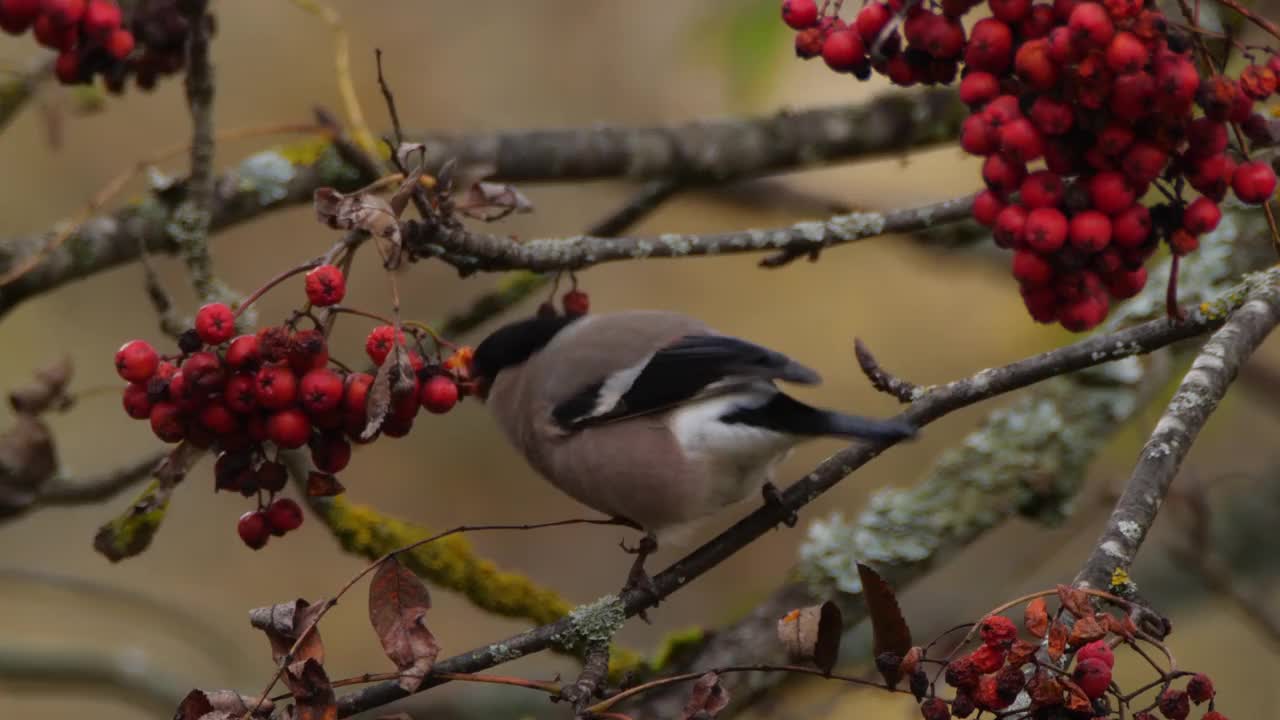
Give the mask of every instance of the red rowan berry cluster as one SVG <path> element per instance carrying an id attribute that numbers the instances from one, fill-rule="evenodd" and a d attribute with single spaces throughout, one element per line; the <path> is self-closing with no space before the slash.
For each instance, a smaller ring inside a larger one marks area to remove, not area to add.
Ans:
<path id="1" fill-rule="evenodd" d="M 380 400 L 374 374 L 350 371 L 332 360 L 322 326 L 297 330 L 295 321 L 310 315 L 302 312 L 286 325 L 264 327 L 255 333 L 236 336 L 236 315 L 226 304 L 212 303 L 199 308 L 193 328 L 179 339 L 179 354 L 163 358 L 147 341 L 133 340 L 121 347 L 114 358 L 118 374 L 129 383 L 123 391 L 123 406 L 129 417 L 148 420 L 155 435 L 169 444 L 183 441 L 220 452 L 215 465 L 215 488 L 258 498 L 258 508 L 242 517 L 237 530 L 247 546 L 262 548 L 271 534 L 280 535 L 299 526 L 302 515 L 294 502 L 274 497 L 286 485 L 285 467 L 275 459 L 275 450 L 308 447 L 315 470 L 308 492 L 326 494 L 325 488 L 340 488 L 334 476 L 350 462 L 352 443 L 368 443 L 380 435 L 397 438 L 408 434 L 420 409 L 437 414 L 450 411 L 468 387 L 471 350 L 459 347 L 449 358 L 440 357 L 437 344 L 436 362 L 426 361 L 418 334 L 412 336 L 419 349 L 411 349 L 404 330 L 398 332 L 390 325 L 377 326 L 368 336 L 364 349 L 373 365 L 381 367 L 397 348 L 410 371 L 402 382 L 387 386 Z M 309 270 L 304 283 L 310 305 L 329 308 L 345 296 L 345 279 L 339 267 L 325 264 Z"/>
<path id="2" fill-rule="evenodd" d="M 1154 720 L 1153 710 L 1167 720 L 1186 720 L 1192 705 L 1206 704 L 1205 720 L 1227 720 L 1224 715 L 1214 710 L 1214 685 L 1206 675 L 1160 668 L 1144 654 L 1140 654 L 1158 673 L 1160 679 L 1128 694 L 1112 682 L 1116 658 L 1113 648 L 1128 647 L 1139 641 L 1159 643 L 1141 631 L 1128 614 L 1119 616 L 1093 610 L 1090 596 L 1081 590 L 1060 586 L 1056 592 L 1062 607 L 1051 616 L 1045 598 L 1055 592 L 1038 593 L 1024 607 L 1024 628 L 1030 639 L 1023 639 L 1015 622 L 1000 614 L 990 614 L 971 630 L 964 643 L 943 662 L 942 678 L 955 692 L 950 701 L 935 695 L 936 675 L 931 681 L 923 666 L 931 662 L 922 648 L 914 647 L 903 657 L 877 658 L 877 666 L 895 665 L 895 672 L 908 677 L 925 720 L 972 717 L 975 712 L 999 715 L 1025 693 L 1021 717 L 1089 720 L 1116 716 Z M 958 654 L 976 634 L 981 644 L 964 654 Z M 1185 690 L 1174 686 L 1185 679 Z M 1073 622 L 1064 622 L 1064 614 Z"/>
<path id="3" fill-rule="evenodd" d="M 1234 159 L 1228 126 L 1242 127 L 1245 138 L 1266 135 L 1267 122 L 1253 105 L 1276 92 L 1280 55 L 1247 67 L 1236 80 L 1215 73 L 1203 78 L 1187 39 L 1157 10 L 1138 0 L 1080 1 L 987 0 L 991 15 L 965 28 L 961 20 L 981 0 L 942 0 L 937 4 L 906 0 L 866 3 L 850 24 L 837 17 L 841 2 L 818 4 L 813 0 L 783 0 L 782 19 L 796 31 L 796 53 L 804 59 L 821 55 L 831 69 L 865 79 L 874 70 L 900 85 L 951 83 L 963 67 L 958 93 L 972 111 L 962 127 L 961 146 L 969 153 L 986 158 L 981 173 L 987 188 L 974 200 L 973 217 L 991 229 L 997 245 L 1013 250 L 1012 271 L 1030 315 L 1038 322 L 1057 322 L 1071 331 L 1089 330 L 1106 318 L 1111 300 L 1132 297 L 1146 285 L 1145 262 L 1163 240 L 1176 257 L 1196 250 L 1199 236 L 1213 229 L 1221 217 L 1219 205 L 1229 189 L 1244 204 L 1263 204 L 1276 190 L 1276 174 L 1268 163 Z M 1159 203 L 1143 201 L 1153 188 L 1161 195 Z M 1200 195 L 1191 200 L 1183 196 L 1188 187 Z"/>
<path id="4" fill-rule="evenodd" d="M 175 73 L 183 66 L 188 19 L 182 15 L 175 0 L 143 0 L 135 4 L 130 17 L 126 18 L 119 4 L 113 0 L 0 0 L 0 29 L 16 36 L 31 30 L 38 43 L 59 53 L 55 63 L 55 74 L 60 82 L 67 85 L 88 83 L 97 75 L 101 75 L 108 91 L 122 93 L 127 76 L 134 75 L 139 88 L 146 90 L 153 88 L 158 77 Z M 135 45 L 140 45 L 142 50 L 135 52 Z"/>

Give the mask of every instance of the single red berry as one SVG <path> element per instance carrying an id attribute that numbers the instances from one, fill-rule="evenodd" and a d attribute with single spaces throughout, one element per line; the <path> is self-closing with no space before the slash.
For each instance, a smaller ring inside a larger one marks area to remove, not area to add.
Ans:
<path id="1" fill-rule="evenodd" d="M 1228 155 L 1224 153 L 1194 159 L 1190 172 L 1186 175 L 1188 183 L 1197 191 L 1215 201 L 1219 202 L 1225 198 L 1227 189 L 1231 188 L 1237 168 L 1235 161 Z"/>
<path id="2" fill-rule="evenodd" d="M 1242 132 L 1254 147 L 1271 145 L 1276 143 L 1280 138 L 1274 135 L 1271 128 L 1271 123 L 1266 116 L 1260 113 L 1253 113 L 1241 126 Z"/>
<path id="3" fill-rule="evenodd" d="M 1045 207 L 1056 207 L 1061 203 L 1065 192 L 1065 187 L 1061 177 L 1057 174 L 1047 170 L 1032 172 L 1022 183 L 1019 192 L 1021 203 L 1029 209 Z"/>
<path id="4" fill-rule="evenodd" d="M 1199 243 L 1198 237 L 1188 231 L 1184 228 L 1177 228 L 1170 235 L 1168 241 L 1172 252 L 1176 255 L 1182 256 L 1193 252 L 1198 249 Z"/>
<path id="5" fill-rule="evenodd" d="M 877 40 L 880 33 L 892 18 L 894 13 L 882 2 L 872 2 L 863 7 L 856 16 L 853 26 L 864 43 L 864 47 L 869 47 Z"/>
<path id="6" fill-rule="evenodd" d="M 366 373 L 352 373 L 346 379 L 342 405 L 344 414 L 357 417 L 363 422 L 366 413 L 367 393 L 373 382 L 374 378 Z"/>
<path id="7" fill-rule="evenodd" d="M 1097 252 L 1103 249 L 1110 243 L 1112 230 L 1111 220 L 1104 213 L 1094 210 L 1088 210 L 1077 214 L 1071 218 L 1069 232 L 1070 239 L 1073 246 L 1086 252 Z"/>
<path id="8" fill-rule="evenodd" d="M 1101 661 L 1110 669 L 1114 668 L 1115 661 L 1114 652 L 1108 643 L 1104 640 L 1096 640 L 1084 645 L 1077 650 L 1075 657 L 1076 662 L 1079 663 L 1089 659 L 1095 659 Z"/>
<path id="9" fill-rule="evenodd" d="M 111 57 L 119 61 L 125 60 L 133 51 L 135 47 L 135 40 L 134 36 L 130 31 L 123 29 L 117 29 L 108 35 L 103 43 L 103 47 Z"/>
<path id="10" fill-rule="evenodd" d="M 1042 38 L 1046 38 L 1053 29 L 1057 23 L 1051 6 L 1040 4 L 1032 6 L 1029 14 L 1021 22 L 1018 26 L 1018 35 L 1024 40 L 1030 40 Z"/>
<path id="11" fill-rule="evenodd" d="M 570 316 L 579 316 L 587 314 L 589 310 L 589 296 L 585 292 L 575 289 L 565 293 L 561 300 L 565 315 Z"/>
<path id="12" fill-rule="evenodd" d="M 1156 79 L 1150 74 L 1143 71 L 1120 76 L 1114 80 L 1108 107 L 1115 116 L 1129 122 L 1135 122 L 1146 117 L 1152 113 L 1156 92 Z"/>
<path id="13" fill-rule="evenodd" d="M 375 365 L 381 366 L 388 354 L 390 354 L 397 340 L 395 329 L 387 324 L 375 328 L 371 331 L 366 340 L 366 352 Z M 398 335 L 398 341 L 402 346 L 405 341 L 403 331 Z"/>
<path id="14" fill-rule="evenodd" d="M 951 716 L 951 709 L 943 699 L 935 697 L 925 699 L 920 705 L 920 710 L 922 717 L 926 720 L 948 720 Z"/>
<path id="15" fill-rule="evenodd" d="M 974 701 L 979 708 L 992 712 L 998 711 L 1008 706 L 1013 701 L 1002 698 L 999 692 L 998 681 L 995 674 L 985 674 L 980 677 L 978 685 L 974 693 Z"/>
<path id="16" fill-rule="evenodd" d="M 986 121 L 982 115 L 976 114 L 968 116 L 963 122 L 961 128 L 960 142 L 962 149 L 973 155 L 980 156 L 989 156 L 999 148 L 999 137 L 996 131 Z"/>
<path id="17" fill-rule="evenodd" d="M 182 372 L 184 376 L 192 394 L 199 397 L 206 397 L 221 390 L 225 382 L 225 371 L 218 356 L 212 352 L 202 351 L 191 354 L 182 364 Z"/>
<path id="18" fill-rule="evenodd" d="M 257 407 L 257 401 L 255 375 L 247 373 L 236 373 L 228 379 L 223 393 L 225 402 L 228 408 L 237 413 L 244 415 L 253 412 Z"/>
<path id="19" fill-rule="evenodd" d="M 222 436 L 232 435 L 240 429 L 240 421 L 222 399 L 215 399 L 208 403 L 200 410 L 199 419 L 201 425 L 215 435 Z"/>
<path id="20" fill-rule="evenodd" d="M 992 155 L 985 160 L 982 170 L 982 175 L 987 187 L 1001 196 L 1005 197 L 1017 190 L 1026 175 L 1026 168 L 1024 164 L 1013 161 L 1001 155 Z"/>
<path id="21" fill-rule="evenodd" d="M 1009 248 L 1016 248 L 1022 246 L 1025 235 L 1026 226 L 1029 215 L 1026 208 L 1018 204 L 1009 204 L 997 215 L 993 231 L 993 239 L 998 247 Z"/>
<path id="22" fill-rule="evenodd" d="M 1230 720 L 1225 715 L 1215 710 L 1211 710 L 1202 716 L 1201 720 Z M 1150 720 L 1148 719 L 1139 719 L 1136 714 L 1133 720 Z"/>
<path id="23" fill-rule="evenodd" d="M 263 461 L 254 474 L 255 484 L 263 490 L 268 492 L 275 493 L 282 491 L 287 483 L 288 475 L 287 469 L 284 464 L 276 461 Z"/>
<path id="24" fill-rule="evenodd" d="M 246 546 L 254 550 L 259 550 L 267 544 L 271 534 L 271 528 L 264 511 L 250 511 L 243 514 L 239 519 L 237 525 L 237 533 Z"/>
<path id="25" fill-rule="evenodd" d="M 1096 2 L 1083 2 L 1076 5 L 1071 13 L 1068 24 L 1077 42 L 1093 48 L 1100 49 L 1106 48 L 1114 34 L 1114 26 L 1106 10 Z"/>
<path id="26" fill-rule="evenodd" d="M 968 657 L 980 673 L 991 673 L 996 671 L 1004 665 L 1006 653 L 1005 649 L 988 645 L 983 645 L 974 650 Z"/>
<path id="27" fill-rule="evenodd" d="M 1141 71 L 1149 60 L 1149 53 L 1144 42 L 1132 33 L 1123 31 L 1116 34 L 1111 40 L 1106 49 L 1106 60 L 1109 67 L 1117 76 Z"/>
<path id="28" fill-rule="evenodd" d="M 1009 618 L 999 615 L 994 615 L 984 618 L 980 626 L 980 635 L 984 644 L 994 647 L 1008 649 L 1017 638 L 1017 627 Z"/>
<path id="29" fill-rule="evenodd" d="M 78 23 L 84 15 L 86 8 L 86 0 L 42 0 L 41 7 L 41 12 L 55 23 L 62 25 L 72 25 Z"/>
<path id="30" fill-rule="evenodd" d="M 279 326 L 268 326 L 259 330 L 256 335 L 258 341 L 257 348 L 258 357 L 263 361 L 274 362 L 285 360 L 288 356 L 290 336 L 289 330 Z"/>
<path id="31" fill-rule="evenodd" d="M 972 212 L 975 220 L 986 227 L 993 227 L 997 217 L 1006 205 L 992 190 L 983 190 L 977 194 L 974 200 Z"/>
<path id="32" fill-rule="evenodd" d="M 1110 122 L 1098 134 L 1095 145 L 1102 153 L 1108 156 L 1117 156 L 1122 154 L 1133 144 L 1135 137 L 1135 131 L 1127 125 L 1117 122 Z"/>
<path id="33" fill-rule="evenodd" d="M 118 375 L 123 379 L 130 382 L 144 383 L 155 374 L 160 362 L 158 354 L 152 345 L 142 340 L 131 340 L 120 347 L 116 353 L 114 361 Z"/>
<path id="34" fill-rule="evenodd" d="M 1203 109 L 1205 116 L 1220 122 L 1227 120 L 1237 96 L 1240 92 L 1235 82 L 1225 76 L 1215 76 L 1210 78 L 1204 78 L 1198 86 L 1195 96 L 1195 102 Z"/>
<path id="35" fill-rule="evenodd" d="M 270 504 L 265 512 L 267 521 L 271 534 L 281 536 L 300 527 L 303 522 L 303 514 L 301 509 L 295 501 L 289 498 L 277 498 Z"/>
<path id="36" fill-rule="evenodd" d="M 1115 244 L 1123 248 L 1135 248 L 1145 243 L 1150 236 L 1152 226 L 1149 209 L 1140 204 L 1135 204 L 1115 217 L 1112 222 L 1112 238 Z"/>
<path id="37" fill-rule="evenodd" d="M 1184 720 L 1189 715 L 1190 709 L 1189 699 L 1185 691 L 1172 688 L 1168 688 L 1159 695 L 1157 705 L 1161 713 L 1169 720 Z"/>
<path id="38" fill-rule="evenodd" d="M 961 81 L 958 91 L 960 100 L 971 107 L 979 107 L 1000 95 L 1000 84 L 996 76 L 987 72 L 976 71 L 967 73 Z"/>
<path id="39" fill-rule="evenodd" d="M 55 75 L 62 84 L 67 85 L 79 84 L 85 80 L 81 72 L 79 53 L 74 50 L 65 50 L 57 56 L 55 63 Z"/>
<path id="40" fill-rule="evenodd" d="M 1046 207 L 1032 210 L 1027 217 L 1024 232 L 1025 241 L 1027 245 L 1038 252 L 1048 254 L 1056 251 L 1062 247 L 1068 237 L 1069 225 L 1065 215 L 1058 208 Z"/>
<path id="41" fill-rule="evenodd" d="M 1136 17 L 1143 11 L 1143 0 L 1101 0 L 1110 17 L 1117 21 Z"/>
<path id="42" fill-rule="evenodd" d="M 970 33 L 970 38 L 965 51 L 965 65 L 971 69 L 985 71 L 1002 75 L 1009 67 L 1012 60 L 1013 48 L 1013 34 L 1008 24 L 996 18 L 985 18 L 975 23 Z"/>
<path id="43" fill-rule="evenodd" d="M 983 118 L 988 124 L 997 129 L 1008 123 L 1012 122 L 1023 117 L 1017 96 L 1010 94 L 1004 94 L 995 98 L 983 108 L 982 113 Z"/>
<path id="44" fill-rule="evenodd" d="M 347 466 L 351 457 L 351 445 L 341 434 L 325 433 L 316 441 L 311 444 L 311 455 L 313 463 L 317 469 L 330 474 L 338 473 Z"/>
<path id="45" fill-rule="evenodd" d="M 964 27 L 959 21 L 950 19 L 940 15 L 928 13 L 925 15 L 932 20 L 925 26 L 919 47 L 925 50 L 933 59 L 948 60 L 958 57 L 964 49 L 965 41 Z"/>
<path id="46" fill-rule="evenodd" d="M 258 359 L 258 337 L 254 335 L 241 335 L 231 341 L 225 355 L 225 364 L 232 369 L 244 369 L 254 366 Z"/>
<path id="47" fill-rule="evenodd" d="M 1038 323 L 1050 323 L 1057 321 L 1058 305 L 1056 294 L 1051 287 L 1041 287 L 1021 286 L 1020 292 L 1029 315 Z"/>
<path id="48" fill-rule="evenodd" d="M 286 367 L 273 365 L 261 368 L 256 374 L 254 390 L 258 405 L 269 410 L 278 410 L 293 404 L 297 396 L 297 380 L 292 370 Z"/>
<path id="49" fill-rule="evenodd" d="M 309 302 L 318 307 L 327 307 L 341 302 L 345 294 L 345 279 L 341 270 L 337 266 L 327 264 L 318 266 L 306 274 L 305 281 L 305 289 Z"/>
<path id="50" fill-rule="evenodd" d="M 1077 61 L 1081 53 L 1070 28 L 1064 25 L 1052 28 L 1046 37 L 1049 42 L 1049 50 L 1051 58 L 1056 62 L 1064 66 L 1071 64 Z"/>
<path id="51" fill-rule="evenodd" d="M 434 375 L 426 380 L 421 386 L 420 393 L 420 402 L 423 408 L 434 414 L 446 413 L 456 405 L 459 397 L 458 385 L 446 375 Z"/>
<path id="52" fill-rule="evenodd" d="M 968 655 L 947 663 L 944 679 L 946 683 L 953 687 L 961 689 L 975 689 L 979 681 L 979 673 Z"/>
<path id="53" fill-rule="evenodd" d="M 1046 135 L 1055 136 L 1064 134 L 1070 130 L 1074 123 L 1074 112 L 1070 104 L 1058 100 L 1043 94 L 1033 102 L 1029 111 L 1030 118 L 1038 130 Z"/>
<path id="54" fill-rule="evenodd" d="M 1212 231 L 1218 224 L 1223 214 L 1217 204 L 1208 198 L 1202 196 L 1191 202 L 1183 212 L 1183 226 L 1192 233 L 1199 235 Z"/>
<path id="55" fill-rule="evenodd" d="M 323 334 L 319 329 L 312 328 L 295 332 L 290 335 L 287 356 L 288 363 L 295 373 L 300 376 L 313 369 L 323 368 L 327 366 L 329 358 L 327 344 Z"/>
<path id="56" fill-rule="evenodd" d="M 0 0 L 0 28 L 6 32 L 15 35 L 24 34 L 41 13 L 41 0 Z"/>
<path id="57" fill-rule="evenodd" d="M 1237 167 L 1232 178 L 1231 185 L 1233 191 L 1238 199 L 1245 204 L 1260 204 L 1265 202 L 1272 196 L 1276 187 L 1276 176 L 1275 172 L 1269 163 L 1259 160 L 1243 162 Z"/>
<path id="58" fill-rule="evenodd" d="M 1191 121 L 1187 127 L 1188 153 L 1194 157 L 1206 157 L 1224 152 L 1228 144 L 1228 131 L 1225 123 L 1202 116 Z"/>
<path id="59" fill-rule="evenodd" d="M 1144 140 L 1133 143 L 1126 151 L 1121 161 L 1121 168 L 1126 178 L 1131 182 L 1137 185 L 1144 185 L 1152 182 L 1159 178 L 1167 165 L 1169 157 L 1167 153 L 1155 144 Z"/>
<path id="60" fill-rule="evenodd" d="M 798 32 L 795 37 L 794 46 L 796 57 L 807 60 L 820 55 L 825 36 L 822 30 L 816 26 Z"/>
<path id="61" fill-rule="evenodd" d="M 388 416 L 384 422 L 380 430 L 381 435 L 393 438 L 401 438 L 406 436 L 412 429 L 414 420 L 411 418 L 404 418 L 392 416 Z"/>
<path id="62" fill-rule="evenodd" d="M 134 419 L 149 419 L 153 404 L 145 384 L 133 382 L 124 387 L 122 402 L 127 415 Z"/>
<path id="63" fill-rule="evenodd" d="M 1120 299 L 1125 299 L 1135 296 L 1145 287 L 1148 277 L 1146 268 L 1140 266 L 1134 270 L 1122 270 L 1109 274 L 1105 279 L 1108 291 L 1113 298 Z"/>
<path id="64" fill-rule="evenodd" d="M 114 31 L 121 27 L 122 19 L 122 13 L 120 7 L 111 0 L 89 0 L 84 12 L 82 26 L 85 33 L 89 37 L 100 41 L 106 38 Z"/>
<path id="65" fill-rule="evenodd" d="M 1192 702 L 1198 705 L 1213 699 L 1216 695 L 1212 680 L 1205 673 L 1198 673 L 1189 680 L 1187 686 L 1187 693 Z"/>
<path id="66" fill-rule="evenodd" d="M 781 8 L 781 15 L 784 22 L 793 29 L 802 30 L 814 26 L 818 20 L 819 12 L 816 0 L 783 0 Z"/>
<path id="67" fill-rule="evenodd" d="M 1091 700 L 1102 697 L 1110 685 L 1112 672 L 1111 668 L 1102 660 L 1095 658 L 1088 658 L 1077 662 L 1072 678 Z"/>
<path id="68" fill-rule="evenodd" d="M 202 341 L 209 345 L 217 345 L 231 339 L 235 331 L 235 318 L 230 308 L 222 303 L 212 303 L 204 305 L 197 313 L 195 320 L 195 328 Z"/>
<path id="69" fill-rule="evenodd" d="M 1158 64 L 1156 72 L 1156 98 L 1161 110 L 1166 112 L 1181 113 L 1190 110 L 1195 100 L 1200 81 L 1199 71 L 1193 62 L 1184 57 Z"/>
<path id="70" fill-rule="evenodd" d="M 1059 323 L 1066 329 L 1072 332 L 1082 332 L 1094 328 L 1104 320 L 1109 308 L 1104 296 L 1088 296 L 1068 303 L 1061 310 L 1058 317 Z"/>
<path id="71" fill-rule="evenodd" d="M 851 72 L 867 63 L 864 46 L 860 37 L 854 30 L 841 30 L 828 35 L 823 44 L 822 53 L 823 59 L 830 68 L 838 72 Z"/>
<path id="72" fill-rule="evenodd" d="M 167 443 L 175 443 L 180 441 L 185 437 L 186 431 L 183 418 L 178 406 L 170 402 L 160 402 L 154 404 L 150 412 L 149 419 L 153 432 L 158 438 Z"/>
<path id="73" fill-rule="evenodd" d="M 266 428 L 268 438 L 278 446 L 287 449 L 294 449 L 299 448 L 306 444 L 310 436 L 310 422 L 306 416 L 301 410 L 294 408 L 288 408 L 275 413 L 268 417 Z"/>
<path id="74" fill-rule="evenodd" d="M 344 388 L 344 380 L 338 373 L 326 368 L 311 370 L 302 377 L 299 387 L 300 391 L 300 403 L 307 412 L 313 414 L 320 414 L 338 407 L 342 400 L 342 395 Z"/>
<path id="75" fill-rule="evenodd" d="M 1060 64 L 1051 57 L 1049 41 L 1043 37 L 1025 42 L 1019 47 L 1015 55 L 1015 67 L 1017 75 L 1032 88 L 1043 91 L 1051 90 L 1058 84 Z"/>
<path id="76" fill-rule="evenodd" d="M 78 39 L 78 28 L 72 25 L 62 24 L 55 21 L 51 15 L 43 14 L 36 18 L 32 26 L 33 34 L 38 43 L 44 47 L 64 53 L 73 50 Z"/>
<path id="77" fill-rule="evenodd" d="M 1030 14 L 1032 7 L 1032 0 L 989 0 L 988 4 L 993 16 L 1004 22 L 1012 25 L 1020 22 Z"/>
<path id="78" fill-rule="evenodd" d="M 1013 254 L 1012 265 L 1012 273 L 1022 286 L 1029 287 L 1037 287 L 1049 285 L 1052 281 L 1054 276 L 1054 270 L 1050 263 L 1034 252 L 1018 250 Z"/>
<path id="79" fill-rule="evenodd" d="M 1104 171 L 1095 175 L 1087 181 L 1087 188 L 1092 207 L 1108 215 L 1115 215 L 1129 208 L 1135 202 L 1135 194 L 1129 185 L 1124 175 L 1117 171 Z"/>

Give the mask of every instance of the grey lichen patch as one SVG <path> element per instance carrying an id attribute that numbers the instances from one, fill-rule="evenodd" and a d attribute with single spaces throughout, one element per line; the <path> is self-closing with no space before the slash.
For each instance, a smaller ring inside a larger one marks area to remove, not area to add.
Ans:
<path id="1" fill-rule="evenodd" d="M 267 206 L 283 200 L 288 194 L 289 183 L 294 179 L 297 173 L 293 164 L 277 151 L 267 150 L 250 156 L 241 162 L 236 171 L 239 189 L 245 192 L 254 192 L 260 205 Z"/>
<path id="2" fill-rule="evenodd" d="M 688 255 L 693 249 L 693 243 L 688 236 L 678 234 L 668 233 L 659 236 L 657 240 L 661 244 L 666 247 L 672 256 Z"/>
<path id="3" fill-rule="evenodd" d="M 504 643 L 496 643 L 489 646 L 487 649 L 495 664 L 501 664 L 522 657 L 523 653 L 517 651 Z"/>
<path id="4" fill-rule="evenodd" d="M 847 239 L 871 237 L 883 233 L 886 221 L 884 214 L 876 212 L 856 212 L 834 217 L 828 222 L 834 227 Z"/>
<path id="5" fill-rule="evenodd" d="M 617 595 L 606 595 L 591 603 L 574 608 L 569 614 L 570 630 L 564 633 L 559 633 L 552 637 L 552 641 L 561 648 L 569 651 L 599 643 L 609 643 L 626 621 L 625 609 L 621 600 Z"/>
<path id="6" fill-rule="evenodd" d="M 1142 528 L 1137 522 L 1130 520 L 1122 520 L 1117 525 L 1119 531 L 1128 540 L 1135 542 L 1142 538 L 1143 534 Z"/>

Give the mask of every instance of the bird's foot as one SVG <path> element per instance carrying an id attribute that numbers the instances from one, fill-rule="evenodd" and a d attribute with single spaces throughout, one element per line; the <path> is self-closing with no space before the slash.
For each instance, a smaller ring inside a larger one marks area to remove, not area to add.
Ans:
<path id="1" fill-rule="evenodd" d="M 620 593 L 624 594 L 632 590 L 638 590 L 648 594 L 656 605 L 659 597 L 658 590 L 652 578 L 646 571 L 644 566 L 648 556 L 657 550 L 658 544 L 656 538 L 652 533 L 648 533 L 634 546 L 629 546 L 620 541 L 619 545 L 624 552 L 636 555 L 629 572 L 627 580 Z M 647 623 L 651 623 L 645 611 L 642 610 L 636 614 Z"/>
<path id="2" fill-rule="evenodd" d="M 787 527 L 792 528 L 796 526 L 798 522 L 798 515 L 796 511 L 786 509 L 779 490 L 772 482 L 766 482 L 762 487 L 762 495 L 766 506 L 771 506 L 786 510 L 786 514 L 782 521 Z"/>

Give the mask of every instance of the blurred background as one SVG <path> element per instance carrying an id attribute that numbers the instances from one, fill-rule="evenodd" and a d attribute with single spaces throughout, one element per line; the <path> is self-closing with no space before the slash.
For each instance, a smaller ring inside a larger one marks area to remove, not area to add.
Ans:
<path id="1" fill-rule="evenodd" d="M 373 130 L 390 126 L 374 79 L 373 49 L 382 48 L 404 123 L 413 129 L 458 131 L 614 124 L 653 124 L 848 102 L 886 90 L 882 82 L 859 83 L 794 59 L 774 0 L 610 2 L 491 0 L 485 3 L 335 0 L 351 36 L 354 80 Z M 113 661 L 179 686 L 258 691 L 273 670 L 265 639 L 246 622 L 250 607 L 330 594 L 366 562 L 343 554 L 317 522 L 255 553 L 237 540 L 234 523 L 247 502 L 212 491 L 211 463 L 205 461 L 180 488 L 154 545 L 141 556 L 112 566 L 90 547 L 96 527 L 128 505 L 128 495 L 99 506 L 42 510 L 0 527 L 0 665 Z M 727 332 L 779 348 L 819 370 L 828 382 L 804 397 L 875 416 L 895 412 L 893 401 L 870 390 L 853 361 L 852 338 L 861 336 L 893 372 L 922 383 L 944 381 L 1062 344 L 1069 336 L 1028 321 L 1005 265 L 984 254 L 940 254 L 890 236 L 767 272 L 749 256 L 610 264 L 580 274 L 595 311 L 651 306 L 693 313 Z M 188 140 L 190 126 L 179 80 L 171 78 L 150 95 L 131 91 L 91 116 L 72 112 L 72 95 L 50 87 L 0 137 L 0 238 L 36 232 L 75 212 L 107 181 L 156 149 Z M 351 499 L 437 529 L 461 523 L 535 522 L 581 515 L 581 509 L 536 479 L 504 443 L 480 405 L 469 401 L 445 418 L 422 417 L 409 438 L 361 447 L 343 477 Z M 1107 515 L 1104 493 L 1122 483 L 1159 410 L 1141 415 L 1099 458 L 1075 519 L 1056 529 L 1016 521 L 989 535 L 902 596 L 908 617 L 919 628 L 947 628 L 1027 590 L 1071 579 Z M 217 128 L 309 121 L 314 104 L 339 109 L 330 33 L 289 2 L 216 2 Z M 1235 718 L 1274 717 L 1280 698 L 1277 642 L 1167 555 L 1182 526 L 1164 516 L 1138 567 L 1137 579 L 1174 619 L 1171 646 L 1183 665 L 1210 673 L 1218 683 L 1221 710 Z M 77 389 L 119 385 L 110 358 L 123 339 L 140 336 L 164 345 L 135 263 L 26 303 L 0 320 L 0 387 L 7 389 L 62 352 L 74 358 Z M 1276 407 L 1240 386 L 1206 428 L 1182 474 L 1211 486 L 1215 507 L 1250 506 L 1254 515 L 1231 530 L 1237 559 L 1253 559 L 1238 578 L 1275 613 L 1280 601 L 1274 538 L 1250 535 L 1280 517 Z M 799 529 L 773 532 L 652 612 L 654 624 L 629 623 L 619 640 L 646 651 L 670 628 L 728 623 L 782 582 L 804 533 Z M 476 535 L 479 552 L 581 603 L 618 588 L 630 560 L 616 548 L 629 534 L 612 527 Z M 978 187 L 977 165 L 953 146 L 784 178 L 787 185 L 861 208 L 901 207 L 954 197 Z M 244 292 L 278 271 L 327 248 L 335 237 L 300 206 L 236 228 L 215 238 L 216 272 Z M 158 446 L 145 423 L 128 422 L 111 391 L 51 419 L 65 469 L 84 472 L 120 464 Z M 913 445 L 889 452 L 804 511 L 801 523 L 838 509 L 851 516 L 879 486 L 912 483 L 994 405 L 947 416 Z M 167 718 L 170 712 L 76 683 L 6 682 L 0 672 L 0 718 Z M 623 201 L 631 188 L 611 183 L 523 187 L 538 210 L 497 228 L 524 237 L 573 234 Z M 678 197 L 633 232 L 726 230 L 783 225 L 804 218 L 795 213 L 695 195 Z M 323 623 L 330 677 L 391 669 L 369 627 L 361 587 Z M 770 711 L 781 717 L 914 717 L 909 700 L 807 682 Z M 565 715 L 517 690 L 448 686 L 404 705 L 424 717 Z M 462 279 L 442 264 L 424 263 L 411 269 L 403 296 L 405 316 L 429 321 L 464 306 L 499 280 L 492 275 Z M 450 592 L 437 591 L 429 621 L 447 656 L 519 631 L 526 625 L 484 615 Z M 348 303 L 373 309 L 388 307 L 384 281 L 368 258 L 357 262 Z M 539 678 L 575 672 L 570 662 L 544 654 L 502 670 Z M 794 454 L 782 474 L 788 483 L 840 446 L 824 441 Z M 332 344 L 335 356 L 359 355 L 367 325 L 343 321 Z M 163 258 L 161 278 L 189 313 L 195 307 L 180 266 Z M 36 52 L 30 38 L 0 37 L 0 63 L 22 65 Z M 218 167 L 233 166 L 267 140 L 220 143 Z M 288 289 L 261 302 L 263 319 L 283 318 L 297 293 Z M 61 146 L 48 143 L 49 113 L 60 116 Z M 1280 339 L 1259 353 L 1259 363 L 1280 363 Z M 739 510 L 716 517 L 700 538 L 731 524 Z M 681 548 L 666 548 L 651 568 L 677 558 Z"/>

